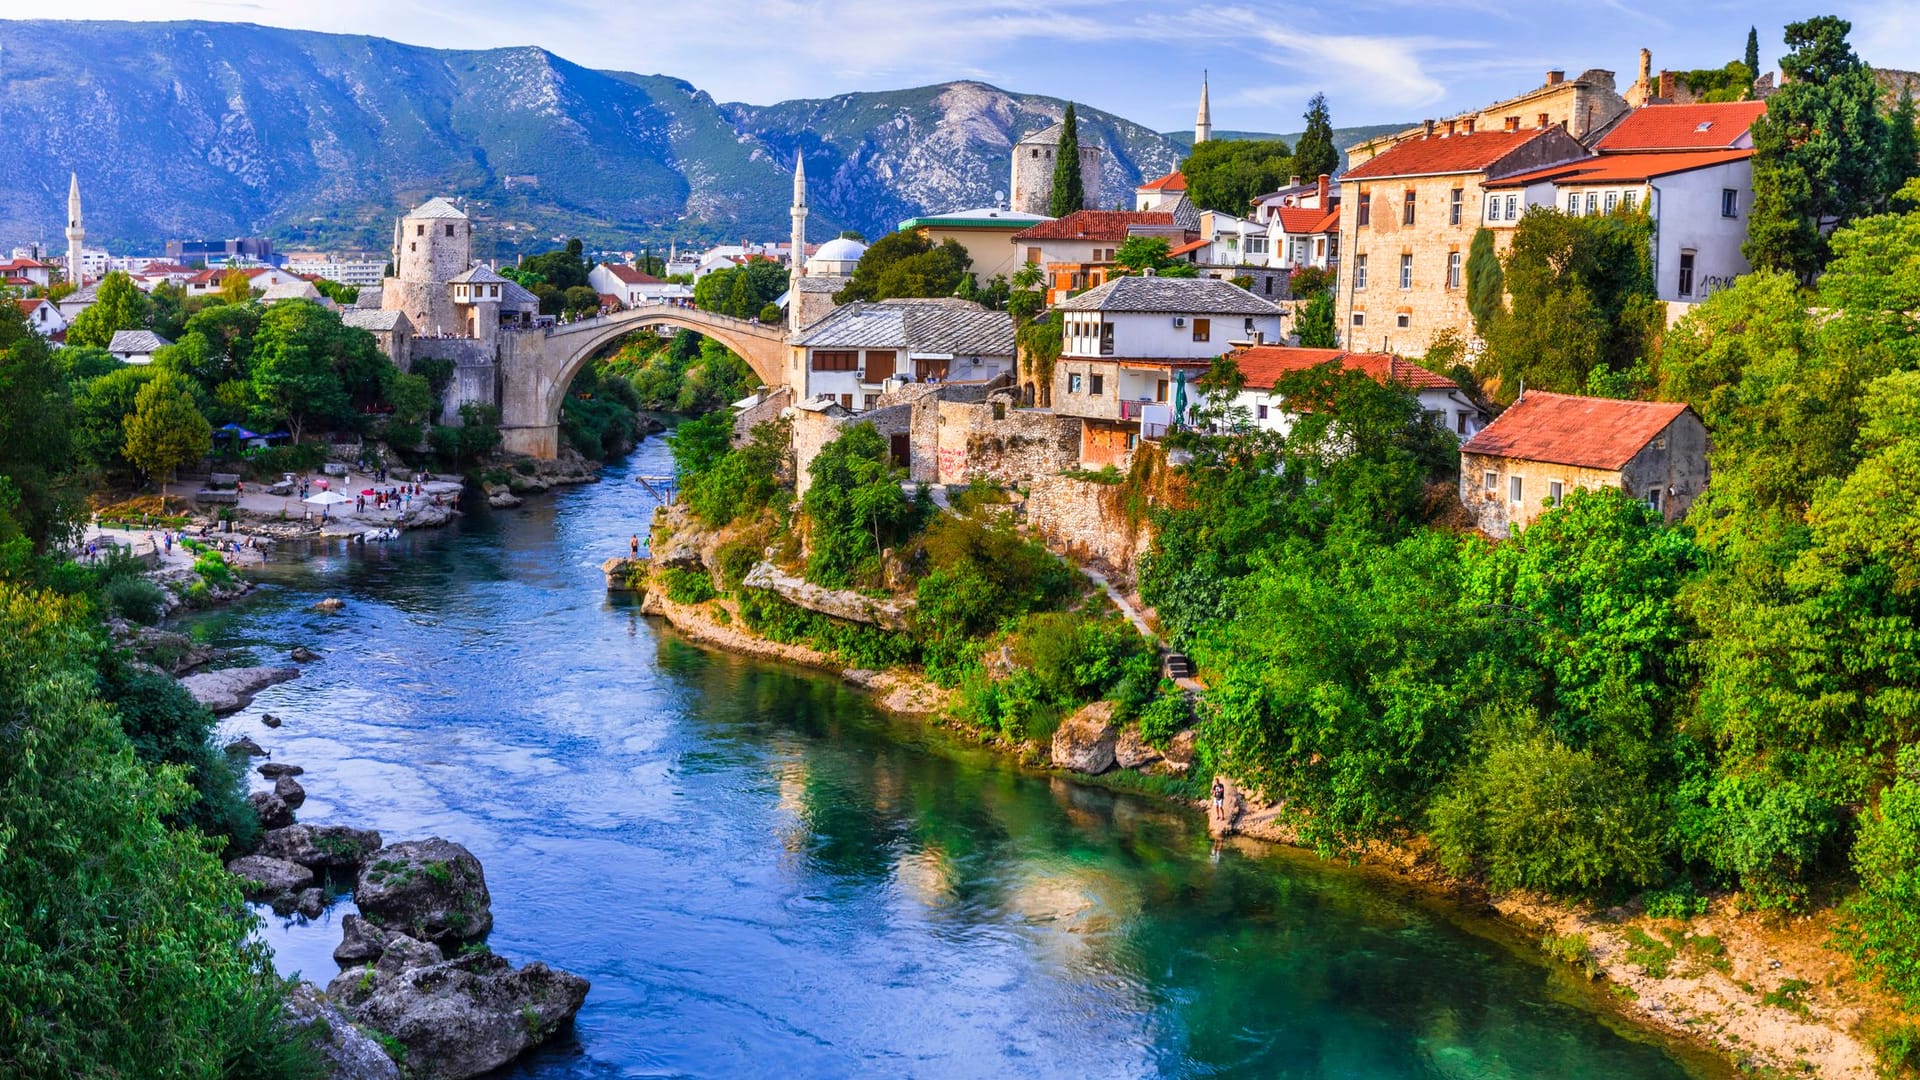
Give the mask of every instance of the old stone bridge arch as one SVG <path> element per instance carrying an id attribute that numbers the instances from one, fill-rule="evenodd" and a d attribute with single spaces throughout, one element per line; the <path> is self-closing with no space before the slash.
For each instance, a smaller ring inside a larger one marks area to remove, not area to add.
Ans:
<path id="1" fill-rule="evenodd" d="M 715 339 L 744 359 L 761 381 L 770 387 L 788 383 L 789 348 L 784 327 L 660 303 L 535 332 L 506 333 L 501 336 L 501 426 L 503 450 L 549 460 L 557 455 L 559 414 L 568 387 L 583 365 L 614 341 L 641 329 L 664 326 L 688 329 Z"/>

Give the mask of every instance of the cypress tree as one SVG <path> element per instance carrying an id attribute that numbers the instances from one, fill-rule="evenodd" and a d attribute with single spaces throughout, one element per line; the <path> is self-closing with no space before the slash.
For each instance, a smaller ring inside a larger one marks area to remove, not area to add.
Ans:
<path id="1" fill-rule="evenodd" d="M 1307 124 L 1304 132 L 1294 147 L 1294 171 L 1309 181 L 1321 174 L 1333 175 L 1337 170 L 1340 155 L 1334 145 L 1329 113 L 1324 94 L 1316 93 L 1310 100 L 1305 117 Z"/>
<path id="2" fill-rule="evenodd" d="M 1058 218 L 1084 208 L 1084 184 L 1080 164 L 1075 105 L 1068 103 L 1062 121 L 1063 129 L 1057 147 L 1049 209 L 1050 216 Z"/>
<path id="3" fill-rule="evenodd" d="M 1903 86 L 1895 107 L 1888 117 L 1888 132 L 1885 151 L 1885 174 L 1883 189 L 1890 200 L 1895 198 L 1907 181 L 1920 174 L 1920 131 L 1916 131 L 1917 113 L 1912 84 L 1910 82 Z"/>
<path id="4" fill-rule="evenodd" d="M 1757 79 L 1760 73 L 1759 64 L 1759 47 L 1756 28 L 1750 27 L 1745 50 L 1744 61 L 1750 73 L 1751 77 Z"/>

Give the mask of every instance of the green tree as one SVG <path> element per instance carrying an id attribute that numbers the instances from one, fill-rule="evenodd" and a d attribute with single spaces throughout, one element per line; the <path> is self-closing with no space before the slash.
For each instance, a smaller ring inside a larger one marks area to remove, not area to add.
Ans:
<path id="1" fill-rule="evenodd" d="M 1306 180 L 1323 174 L 1331 176 L 1337 172 L 1340 159 L 1339 152 L 1333 143 L 1333 131 L 1324 93 L 1316 92 L 1310 100 L 1305 114 L 1306 128 L 1293 149 L 1293 169 Z"/>
<path id="2" fill-rule="evenodd" d="M 1166 238 L 1155 236 L 1129 236 L 1115 251 L 1113 258 L 1116 276 L 1143 275 L 1150 271 L 1159 276 L 1182 278 L 1197 277 L 1197 269 L 1194 265 L 1170 256 L 1170 246 Z"/>
<path id="3" fill-rule="evenodd" d="M 1570 394 L 1584 390 L 1592 370 L 1625 371 L 1649 355 L 1664 322 L 1654 288 L 1651 263 L 1651 225 L 1645 214 L 1622 212 L 1601 216 L 1573 217 L 1551 207 L 1535 207 L 1523 218 L 1502 266 L 1505 286 L 1512 298 L 1510 318 L 1497 318 L 1487 341 L 1492 368 L 1500 380 L 1500 393 L 1510 401 L 1521 385 Z"/>
<path id="4" fill-rule="evenodd" d="M 1309 348 L 1334 348 L 1338 346 L 1338 334 L 1335 323 L 1335 301 L 1331 290 L 1322 290 L 1312 294 L 1301 308 L 1294 324 L 1299 346 Z"/>
<path id="5" fill-rule="evenodd" d="M 1920 1007 L 1920 747 L 1907 746 L 1899 754 L 1896 780 L 1881 791 L 1876 804 L 1865 818 L 1852 858 L 1862 886 L 1858 897 L 1850 903 L 1840 939 L 1859 961 L 1901 996 L 1909 1008 Z"/>
<path id="6" fill-rule="evenodd" d="M 1750 27 L 1743 56 L 1743 62 L 1754 78 L 1758 77 L 1760 70 L 1760 53 L 1756 27 Z"/>
<path id="7" fill-rule="evenodd" d="M 756 425 L 747 442 L 712 459 L 711 464 L 696 473 L 685 489 L 688 506 L 708 525 L 718 528 L 772 505 L 781 492 L 788 490 L 787 480 L 792 476 L 791 421 L 783 419 Z M 694 453 L 710 453 L 711 446 Z M 726 432 L 732 434 L 729 417 Z"/>
<path id="8" fill-rule="evenodd" d="M 859 578 L 876 578 L 879 559 L 888 541 L 900 539 L 915 517 L 914 505 L 901 490 L 904 471 L 891 463 L 887 442 L 870 423 L 859 423 L 846 428 L 816 455 L 809 468 L 811 483 L 802 501 L 808 524 L 807 577 L 827 587 L 847 587 Z"/>
<path id="9" fill-rule="evenodd" d="M 583 243 L 577 238 L 569 240 L 563 249 L 530 256 L 522 260 L 519 270 L 522 274 L 537 274 L 542 283 L 563 291 L 570 288 L 587 287 L 589 268 L 583 258 Z M 531 288 L 522 280 L 523 286 Z"/>
<path id="10" fill-rule="evenodd" d="M 1894 108 L 1887 118 L 1888 136 L 1885 151 L 1885 173 L 1881 183 L 1882 191 L 1899 194 L 1909 181 L 1920 175 L 1920 131 L 1916 131 L 1917 116 L 1912 84 L 1911 80 L 1903 84 Z M 1920 196 L 1906 198 L 1906 210 L 1920 204 Z"/>
<path id="11" fill-rule="evenodd" d="M 1084 208 L 1084 179 L 1082 175 L 1079 151 L 1080 145 L 1076 111 L 1073 103 L 1068 102 L 1063 116 L 1062 133 L 1057 145 L 1048 214 L 1057 219 Z"/>
<path id="12" fill-rule="evenodd" d="M 1491 335 L 1495 323 L 1505 312 L 1505 288 L 1504 271 L 1495 249 L 1494 237 L 1490 228 L 1478 228 L 1470 244 L 1466 267 L 1468 309 L 1474 320 L 1476 332 L 1484 339 Z"/>
<path id="13" fill-rule="evenodd" d="M 70 398 L 66 379 L 43 338 L 30 327 L 16 304 L 0 304 L 0 478 L 9 482 L 0 506 L 0 541 L 16 535 L 37 552 L 73 537 L 85 511 L 73 468 L 70 428 Z"/>
<path id="14" fill-rule="evenodd" d="M 164 508 L 167 486 L 178 467 L 205 457 L 211 448 L 211 426 L 196 407 L 184 379 L 173 372 L 162 370 L 137 392 L 134 412 L 125 418 L 125 457 L 159 485 Z"/>
<path id="15" fill-rule="evenodd" d="M 848 283 L 835 297 L 837 303 L 902 298 L 934 298 L 952 296 L 959 289 L 971 266 L 971 257 L 961 245 L 950 238 L 936 245 L 915 231 L 897 231 L 881 238 L 869 247 L 856 265 Z"/>
<path id="16" fill-rule="evenodd" d="M 384 360 L 369 333 L 341 325 L 338 317 L 311 303 L 292 301 L 275 304 L 263 315 L 253 346 L 249 376 L 250 386 L 261 410 L 261 423 L 285 425 L 297 443 L 311 423 L 350 425 L 357 422 L 348 382 L 365 394 L 365 375 L 377 377 Z"/>
<path id="17" fill-rule="evenodd" d="M 225 304 L 234 305 L 246 304 L 255 298 L 251 277 L 240 269 L 230 269 L 222 276 L 220 287 L 215 296 Z"/>
<path id="18" fill-rule="evenodd" d="M 125 273 L 115 271 L 106 275 L 99 284 L 95 302 L 80 313 L 69 327 L 67 340 L 70 344 L 106 348 L 117 331 L 143 329 L 149 327 L 152 311 L 151 301 Z"/>
<path id="19" fill-rule="evenodd" d="M 1788 55 L 1781 60 L 1784 82 L 1768 100 L 1766 112 L 1752 124 L 1754 201 L 1744 253 L 1754 268 L 1785 270 L 1810 281 L 1829 258 L 1827 238 L 1833 230 L 1872 210 L 1886 197 L 1888 127 L 1878 110 L 1878 87 L 1871 70 L 1856 56 L 1846 40 L 1851 23 L 1830 15 L 1787 25 Z"/>
<path id="20" fill-rule="evenodd" d="M 1249 214 L 1253 199 L 1286 185 L 1291 174 L 1299 171 L 1287 144 L 1278 140 L 1211 140 L 1194 146 L 1180 167 L 1187 180 L 1187 195 L 1195 207 L 1244 217 Z"/>
<path id="21" fill-rule="evenodd" d="M 72 400 L 71 427 L 72 446 L 78 461 L 90 468 L 112 472 L 134 468 L 125 455 L 125 419 L 136 410 L 138 393 L 165 368 L 157 364 L 143 366 L 121 365 L 116 370 L 86 381 L 75 390 Z"/>

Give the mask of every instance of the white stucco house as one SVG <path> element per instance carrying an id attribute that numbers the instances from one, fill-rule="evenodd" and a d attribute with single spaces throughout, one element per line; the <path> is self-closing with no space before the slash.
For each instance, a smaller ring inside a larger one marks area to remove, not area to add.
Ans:
<path id="1" fill-rule="evenodd" d="M 51 338 L 65 332 L 70 322 L 55 304 L 43 298 L 20 298 L 12 301 L 21 312 L 30 327 L 43 337 Z"/>
<path id="2" fill-rule="evenodd" d="M 154 353 L 173 343 L 148 330 L 123 330 L 115 332 L 107 350 L 117 359 L 127 364 L 143 365 L 151 363 Z"/>
<path id="3" fill-rule="evenodd" d="M 801 400 L 828 399 L 855 414 L 874 407 L 881 394 L 909 383 L 987 382 L 1012 369 L 1016 352 L 1012 315 L 956 298 L 935 299 L 898 299 L 843 305 L 804 329 L 796 344 L 803 360 L 804 388 Z"/>

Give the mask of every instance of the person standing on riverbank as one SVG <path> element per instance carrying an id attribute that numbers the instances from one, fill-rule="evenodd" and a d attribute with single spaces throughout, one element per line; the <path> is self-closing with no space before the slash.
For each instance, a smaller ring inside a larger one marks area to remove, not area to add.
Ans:
<path id="1" fill-rule="evenodd" d="M 1225 786 L 1217 776 L 1211 789 L 1213 813 L 1217 821 L 1224 825 L 1225 821 Z"/>
<path id="2" fill-rule="evenodd" d="M 639 552 L 639 539 L 637 533 L 630 538 L 630 557 L 637 559 Z"/>

